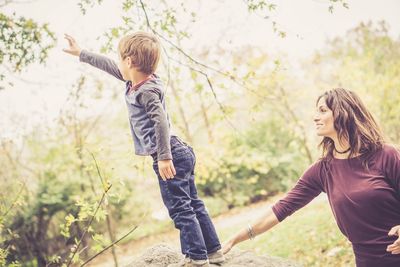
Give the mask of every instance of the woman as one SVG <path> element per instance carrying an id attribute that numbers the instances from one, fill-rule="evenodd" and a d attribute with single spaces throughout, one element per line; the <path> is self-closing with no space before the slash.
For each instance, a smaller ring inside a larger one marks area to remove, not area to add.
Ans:
<path id="1" fill-rule="evenodd" d="M 320 145 L 323 150 L 323 157 L 308 168 L 292 190 L 282 199 L 269 208 L 264 216 L 252 225 L 241 231 L 224 244 L 222 252 L 227 253 L 234 245 L 264 232 L 271 228 L 299 209 L 303 207 L 322 192 L 327 194 L 331 208 L 339 228 L 352 244 L 357 267 L 400 267 L 400 153 L 393 147 L 385 143 L 380 129 L 372 116 L 355 93 L 344 89 L 333 89 L 320 96 L 317 101 L 317 112 L 314 119 L 316 126 L 317 135 L 324 137 Z"/>

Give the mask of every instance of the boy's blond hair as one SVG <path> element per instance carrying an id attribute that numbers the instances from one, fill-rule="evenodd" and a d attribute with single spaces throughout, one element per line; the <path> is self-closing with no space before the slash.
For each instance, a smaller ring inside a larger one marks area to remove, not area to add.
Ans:
<path id="1" fill-rule="evenodd" d="M 123 60 L 128 57 L 130 57 L 133 63 L 133 65 L 138 71 L 149 75 L 154 73 L 157 67 L 160 57 L 160 43 L 157 37 L 153 34 L 145 32 L 140 31 L 124 36 L 119 42 L 118 47 L 118 51 L 120 55 Z"/>

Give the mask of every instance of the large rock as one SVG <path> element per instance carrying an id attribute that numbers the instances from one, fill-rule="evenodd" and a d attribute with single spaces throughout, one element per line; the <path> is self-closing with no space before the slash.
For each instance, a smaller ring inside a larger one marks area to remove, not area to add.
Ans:
<path id="1" fill-rule="evenodd" d="M 267 255 L 259 256 L 249 251 L 242 251 L 234 249 L 226 255 L 226 261 L 221 265 L 210 264 L 214 267 L 218 266 L 225 267 L 300 267 L 301 265 L 295 263 L 287 260 L 276 257 L 272 257 Z M 178 262 L 182 256 L 177 250 L 166 244 L 160 244 L 146 250 L 141 256 L 131 263 L 126 267 L 165 267 L 169 264 Z"/>

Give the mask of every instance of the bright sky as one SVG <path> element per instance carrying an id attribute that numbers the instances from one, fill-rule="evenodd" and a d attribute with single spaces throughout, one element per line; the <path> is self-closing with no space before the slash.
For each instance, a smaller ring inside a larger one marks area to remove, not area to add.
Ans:
<path id="1" fill-rule="evenodd" d="M 385 20 L 390 27 L 390 33 L 395 39 L 400 37 L 400 1 L 394 0 L 346 0 L 350 8 L 346 9 L 337 4 L 332 15 L 328 10 L 329 2 L 325 0 L 270 1 L 277 5 L 277 10 L 271 14 L 279 27 L 286 31 L 288 37 L 281 39 L 274 34 L 269 20 L 262 19 L 258 16 L 248 14 L 242 0 L 206 0 L 204 1 L 188 1 L 198 13 L 198 21 L 191 30 L 193 36 L 190 41 L 184 42 L 184 49 L 188 51 L 205 47 L 211 47 L 218 43 L 229 49 L 244 45 L 255 45 L 265 48 L 265 52 L 270 54 L 276 51 L 284 52 L 294 61 L 307 57 L 317 49 L 322 49 L 326 39 L 341 35 L 361 22 Z M 62 34 L 68 33 L 74 36 L 82 47 L 98 52 L 101 45 L 96 39 L 109 28 L 119 26 L 122 22 L 120 17 L 122 1 L 104 0 L 102 4 L 89 9 L 87 15 L 82 15 L 77 5 L 78 1 L 37 0 L 24 4 L 11 4 L 3 8 L 2 13 L 11 14 L 14 10 L 17 15 L 30 17 L 39 22 L 48 22 L 58 39 L 57 46 L 51 51 L 47 66 L 35 65 L 30 67 L 19 76 L 28 82 L 16 81 L 15 87 L 0 91 L 0 137 L 11 137 L 23 130 L 21 125 L 23 121 L 25 129 L 39 122 L 51 123 L 59 113 L 60 107 L 64 104 L 69 91 L 82 70 L 88 68 L 79 63 L 77 59 L 60 51 L 67 46 Z M 110 78 L 110 84 L 114 86 L 118 83 Z M 104 74 L 98 71 L 99 76 Z"/>

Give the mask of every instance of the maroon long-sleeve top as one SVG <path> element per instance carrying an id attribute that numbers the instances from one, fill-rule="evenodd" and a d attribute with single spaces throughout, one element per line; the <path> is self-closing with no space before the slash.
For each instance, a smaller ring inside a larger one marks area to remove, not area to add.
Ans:
<path id="1" fill-rule="evenodd" d="M 387 246 L 393 243 L 399 237 L 395 236 L 388 236 L 388 233 L 393 226 L 400 225 L 400 154 L 397 149 L 389 145 L 384 145 L 382 149 L 377 152 L 370 158 L 368 171 L 362 164 L 361 157 L 346 159 L 319 160 L 308 168 L 291 191 L 285 197 L 274 204 L 272 209 L 280 222 L 290 215 L 307 204 L 322 192 L 326 193 L 334 216 L 339 228 L 352 244 L 355 255 L 357 267 L 400 267 L 400 254 L 394 255 L 386 251 Z"/>

